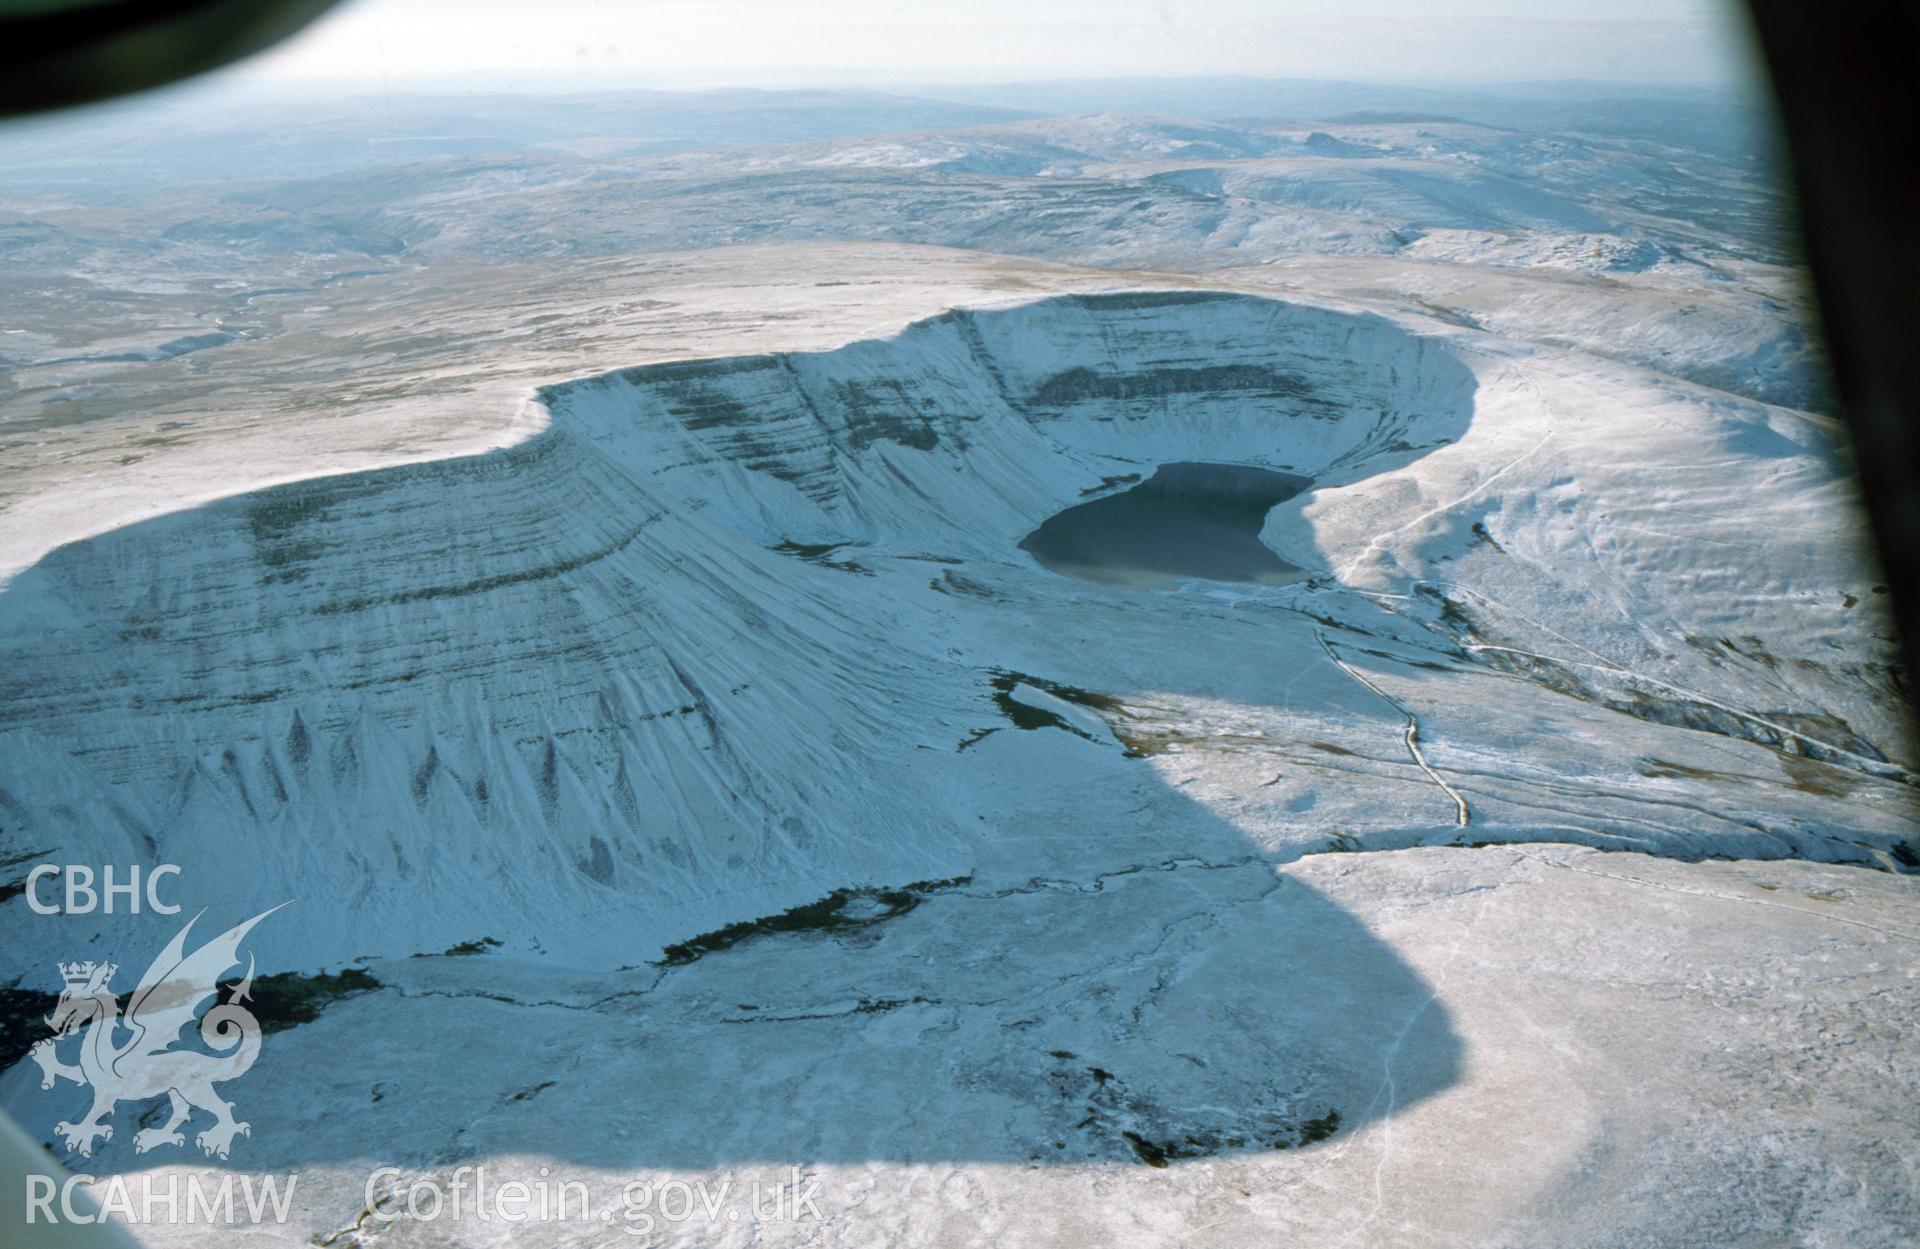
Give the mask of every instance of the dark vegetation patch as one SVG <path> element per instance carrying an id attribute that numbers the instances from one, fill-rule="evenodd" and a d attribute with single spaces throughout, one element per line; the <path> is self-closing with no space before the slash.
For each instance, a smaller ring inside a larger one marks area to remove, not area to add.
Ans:
<path id="1" fill-rule="evenodd" d="M 1641 759 L 1638 770 L 1642 776 L 1659 779 L 1728 780 L 1737 779 L 1732 773 L 1697 767 L 1654 757 Z"/>
<path id="2" fill-rule="evenodd" d="M 1795 788 L 1803 792 L 1822 797 L 1844 798 L 1853 793 L 1856 787 L 1854 776 L 1845 770 L 1801 755 L 1783 754 L 1779 756 L 1781 765 Z"/>
<path id="3" fill-rule="evenodd" d="M 1303 1121 L 1290 1130 L 1244 1134 L 1235 1132 L 1191 1131 L 1154 1139 L 1131 1130 L 1123 1130 L 1120 1135 L 1137 1157 L 1149 1167 L 1165 1168 L 1170 1161 L 1256 1149 L 1286 1150 L 1313 1145 L 1328 1139 L 1337 1133 L 1341 1118 L 1337 1110 L 1329 1109 L 1325 1115 Z"/>
<path id="4" fill-rule="evenodd" d="M 271 1033 L 312 1022 L 332 1003 L 354 995 L 379 989 L 382 984 L 362 968 L 348 968 L 336 973 L 281 973 L 255 977 L 247 1005 L 260 1022 L 263 1032 Z M 230 984 L 221 984 L 220 1000 L 226 1000 Z"/>
<path id="5" fill-rule="evenodd" d="M 763 1022 L 787 1023 L 845 1018 L 850 1015 L 872 1015 L 885 1014 L 912 1005 L 939 1005 L 941 1000 L 917 994 L 904 998 L 861 998 L 848 1010 L 831 1010 L 813 1014 L 793 1014 L 787 1013 L 761 1015 L 762 1007 L 745 1003 L 737 1004 L 743 1016 L 723 1020 L 733 1024 L 749 1024 Z"/>
<path id="6" fill-rule="evenodd" d="M 1025 684 L 1069 703 L 1092 710 L 1105 718 L 1124 714 L 1123 705 L 1114 697 L 1018 672 L 994 669 L 990 681 L 993 702 L 1016 728 L 1023 730 L 1058 728 L 1090 741 L 1098 740 L 1083 730 L 1069 723 L 1054 712 L 1020 702 L 1012 697 L 1015 687 Z M 1140 757 L 1125 737 L 1115 730 L 1130 757 Z"/>
<path id="7" fill-rule="evenodd" d="M 805 932 L 830 932 L 869 927 L 913 910 L 925 896 L 965 885 L 971 880 L 970 875 L 947 879 L 915 882 L 893 889 L 862 887 L 837 890 L 821 899 L 771 916 L 739 922 L 664 948 L 658 963 L 668 966 L 680 966 L 758 937 Z"/>
<path id="8" fill-rule="evenodd" d="M 263 1033 L 273 1033 L 314 1021 L 334 1001 L 382 987 L 380 982 L 363 969 L 349 968 L 337 973 L 281 973 L 255 977 L 244 1005 L 258 1019 Z M 0 1070 L 5 1070 L 26 1056 L 34 1044 L 51 1036 L 45 1022 L 58 1004 L 58 994 L 15 987 L 0 990 Z M 216 1001 L 226 1003 L 238 981 L 219 983 Z M 115 996 L 123 1015 L 131 995 L 131 991 Z"/>
<path id="9" fill-rule="evenodd" d="M 461 942 L 441 952 L 441 956 L 473 956 L 483 954 L 492 949 L 501 949 L 503 942 L 490 937 L 483 937 L 478 939 Z M 430 956 L 424 952 L 411 956 L 417 958 Z"/>
<path id="10" fill-rule="evenodd" d="M 1100 715 L 1122 747 L 1126 758 L 1143 758 L 1163 753 L 1183 736 L 1180 732 L 1154 730 L 1143 726 L 1117 697 L 1012 670 L 992 669 L 990 683 L 994 703 L 1018 730 L 1059 728 L 1091 741 L 1096 739 L 1047 710 L 1028 706 L 1012 698 L 1013 689 L 1022 683 Z M 960 746 L 962 750 L 993 730 L 980 730 Z"/>
<path id="11" fill-rule="evenodd" d="M 1163 1169 L 1167 1166 L 1169 1156 L 1163 1147 L 1131 1131 L 1125 1131 L 1121 1134 L 1142 1162 L 1151 1167 Z"/>
<path id="12" fill-rule="evenodd" d="M 1154 730 L 1136 726 L 1123 729 L 1118 727 L 1112 730 L 1124 748 L 1124 756 L 1130 758 L 1145 758 L 1166 753 L 1171 750 L 1180 742 L 1193 740 L 1191 736 L 1177 729 Z"/>
<path id="13" fill-rule="evenodd" d="M 1323 1142 L 1337 1133 L 1342 1116 L 1332 1107 L 1319 1117 L 1300 1119 L 1292 1112 L 1254 1105 L 1243 1107 L 1234 1121 L 1219 1124 L 1176 1126 L 1168 1123 L 1169 1116 L 1149 1098 L 1131 1091 L 1125 1078 L 1100 1066 L 1080 1065 L 1075 1053 L 1055 1049 L 1047 1054 L 1054 1062 L 1047 1079 L 1060 1100 L 1061 1120 L 1073 1119 L 1070 1130 L 1055 1134 L 1059 1138 L 1080 1134 L 1095 1158 L 1129 1154 L 1149 1167 L 1161 1169 L 1178 1160 L 1246 1151 L 1294 1149 Z M 1054 1151 L 1066 1150 L 1066 1138 L 1051 1141 Z M 1036 1150 L 1031 1156 L 1037 1161 L 1044 1156 Z"/>
<path id="14" fill-rule="evenodd" d="M 994 600 L 999 597 L 991 588 L 976 580 L 948 569 L 943 569 L 941 578 L 929 581 L 929 588 L 942 593 L 985 600 Z"/>
<path id="15" fill-rule="evenodd" d="M 57 1002 L 56 995 L 33 990 L 8 988 L 0 990 L 0 1070 L 5 1070 L 24 1057 L 34 1044 L 50 1035 L 45 1021 Z"/>
<path id="16" fill-rule="evenodd" d="M 1105 493 L 1118 486 L 1135 484 L 1141 480 L 1141 473 L 1130 473 L 1104 476 L 1098 485 L 1084 489 L 1081 493 L 1082 498 Z"/>
<path id="17" fill-rule="evenodd" d="M 1050 728 L 1059 728 L 1087 738 L 1086 733 L 1068 723 L 1054 712 L 1017 701 L 1012 696 L 1014 689 L 1024 684 L 1073 704 L 1097 710 L 1118 710 L 1119 704 L 1110 698 L 1022 673 L 996 670 L 990 680 L 994 703 L 1016 728 L 1027 731 Z"/>
<path id="18" fill-rule="evenodd" d="M 977 730 L 961 741 L 956 747 L 956 753 L 964 751 L 985 738 L 999 731 L 1001 726 L 991 726 Z"/>
<path id="19" fill-rule="evenodd" d="M 1710 638 L 1699 635 L 1689 635 L 1684 639 L 1689 645 L 1702 652 L 1711 663 L 1720 664 L 1730 657 L 1744 658 L 1770 669 L 1778 668 L 1778 660 L 1766 650 L 1762 639 L 1754 635 L 1745 635 L 1739 638 L 1727 637 Z"/>
<path id="20" fill-rule="evenodd" d="M 1849 770 L 1800 754 L 1779 750 L 1777 758 L 1791 785 L 1802 792 L 1821 797 L 1846 798 L 1858 788 L 1857 775 Z M 1641 775 L 1661 779 L 1680 778 L 1711 781 L 1737 781 L 1750 779 L 1735 773 L 1693 766 L 1659 758 L 1642 758 L 1638 769 Z"/>
<path id="21" fill-rule="evenodd" d="M 517 1091 L 506 1100 L 510 1102 L 522 1102 L 531 1100 L 547 1089 L 554 1087 L 556 1081 L 548 1080 Z"/>
<path id="22" fill-rule="evenodd" d="M 1338 1111 L 1330 1109 L 1324 1116 L 1306 1121 L 1301 1126 L 1298 1144 L 1303 1145 L 1310 1145 L 1326 1140 L 1337 1132 L 1341 1119 Z"/>
<path id="23" fill-rule="evenodd" d="M 883 1014 L 911 1005 L 937 1004 L 935 999 L 930 999 L 917 994 L 907 998 L 881 998 L 875 999 L 861 998 L 853 1009 L 853 1014 Z"/>
<path id="24" fill-rule="evenodd" d="M 770 549 L 779 553 L 800 559 L 819 567 L 868 576 L 874 575 L 871 570 L 855 561 L 831 558 L 833 552 L 854 544 L 846 543 L 809 544 L 790 541 L 784 541 Z"/>

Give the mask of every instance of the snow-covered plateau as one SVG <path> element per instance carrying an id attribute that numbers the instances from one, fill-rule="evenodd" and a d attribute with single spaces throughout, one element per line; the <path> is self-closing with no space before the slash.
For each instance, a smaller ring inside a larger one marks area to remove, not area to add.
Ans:
<path id="1" fill-rule="evenodd" d="M 115 960 L 129 985 L 183 916 L 31 913 L 21 877 L 35 863 L 179 865 L 178 896 L 222 927 L 291 899 L 247 939 L 259 972 L 308 995 L 226 1092 L 251 1128 L 226 1158 L 136 1147 L 130 1108 L 84 1169 L 137 1181 L 298 1174 L 288 1225 L 246 1234 L 330 1246 L 633 1243 L 631 1183 L 726 1190 L 712 1213 L 647 1211 L 658 1244 L 1896 1245 L 1920 1225 L 1916 742 L 1838 420 L 1814 411 L 1790 267 L 1730 250 L 1699 261 L 1632 211 L 1563 203 L 1488 162 L 1488 144 L 1547 146 L 1448 123 L 1242 129 L 1096 118 L 998 124 L 923 135 L 835 137 L 588 177 L 759 177 L 952 164 L 968 177 L 1107 177 L 1219 205 L 1204 232 L 1158 218 L 1115 252 L 1056 238 L 1007 250 L 802 240 L 639 257 L 501 258 L 442 229 L 473 196 L 531 194 L 518 168 L 492 191 L 427 170 L 425 258 L 362 274 L 323 264 L 289 287 L 174 292 L 236 336 L 129 361 L 48 318 L 12 374 L 0 543 L 0 906 L 15 1013 L 44 1012 L 63 961 Z M 1309 481 L 1267 513 L 1259 537 L 1299 580 L 1097 586 L 1047 570 L 1020 544 L 1062 510 L 1125 491 L 1169 464 L 1249 465 Z M 516 1224 L 409 1214 L 406 1194 L 483 1166 L 492 1184 L 582 1182 L 592 1210 Z M 86 1097 L 22 1060 L 0 1077 L 0 1105 L 53 1148 Z M 1602 157 L 1656 170 L 1657 150 L 1565 140 L 1571 187 Z M 230 1244 L 221 1230 L 179 1222 L 136 1229 L 152 1245 Z M 768 1215 L 739 1194 L 800 1177 L 809 1205 Z M 483 229 L 505 239 L 522 218 L 491 200 Z"/>

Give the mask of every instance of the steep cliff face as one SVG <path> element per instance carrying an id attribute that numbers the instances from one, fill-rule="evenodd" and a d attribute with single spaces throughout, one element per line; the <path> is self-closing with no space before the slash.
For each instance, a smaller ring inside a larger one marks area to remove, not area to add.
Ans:
<path id="1" fill-rule="evenodd" d="M 12 861 L 175 862 L 235 910 L 299 898 L 308 927 L 262 936 L 268 961 L 305 966 L 492 938 L 595 965 L 639 963 L 674 942 L 851 889 L 953 880 L 1022 840 L 1082 835 L 1293 856 L 1315 849 L 1447 840 L 1553 838 L 1697 856 L 1727 853 L 1883 860 L 1904 834 L 1906 791 L 1869 618 L 1834 615 L 1859 569 L 1817 540 L 1844 500 L 1822 488 L 1831 455 L 1799 417 L 1632 376 L 1606 377 L 1364 316 L 1237 295 L 1164 292 L 1057 298 L 994 313 L 954 312 L 841 350 L 654 365 L 547 388 L 550 428 L 496 454 L 275 487 L 62 547 L 0 592 L 0 847 Z M 1311 478 L 1316 488 L 1271 513 L 1266 541 L 1316 577 L 1303 586 L 1101 591 L 1043 571 L 1018 544 L 1046 516 L 1180 460 L 1251 464 Z M 1694 503 L 1729 463 L 1768 466 L 1735 510 L 1765 523 L 1808 522 L 1766 557 L 1703 528 Z M 1148 816 L 1080 830 L 1058 795 L 1071 784 L 1144 794 Z M 1752 575 L 1760 642 L 1712 641 L 1702 629 L 1740 577 Z M 78 916 L 21 934 L 61 958 L 96 938 Z M 1610 428 L 1592 415 L 1607 391 L 1624 398 Z"/>
<path id="2" fill-rule="evenodd" d="M 988 314 L 957 312 L 917 325 L 893 339 L 857 343 L 838 351 L 653 366 L 548 390 L 557 425 L 738 533 L 766 541 L 933 541 L 942 553 L 1006 557 L 1005 540 L 1082 495 L 1093 469 L 1188 459 L 1243 459 L 1323 479 L 1354 475 L 1386 454 L 1457 439 L 1470 419 L 1473 376 L 1448 348 L 1385 321 L 1236 295 L 1189 291 L 1060 298 Z"/>
<path id="3" fill-rule="evenodd" d="M 856 885 L 948 878 L 966 872 L 971 852 L 924 748 L 954 751 L 938 722 L 971 712 L 978 670 L 955 662 L 898 582 L 964 584 L 963 564 L 1023 562 L 1018 537 L 1102 478 L 1163 459 L 1233 459 L 1315 474 L 1349 472 L 1412 439 L 1452 438 L 1465 426 L 1472 380 L 1445 350 L 1379 320 L 1201 293 L 1058 300 L 995 315 L 954 314 L 836 352 L 656 366 L 550 388 L 551 429 L 498 454 L 277 487 L 62 547 L 0 596 L 7 848 L 74 861 L 165 860 L 233 888 L 235 905 L 301 897 L 331 931 L 301 933 L 275 953 L 312 961 L 430 948 L 477 936 L 475 916 L 593 959 L 638 962 L 669 941 Z M 895 557 L 884 581 L 873 581 L 871 553 Z"/>

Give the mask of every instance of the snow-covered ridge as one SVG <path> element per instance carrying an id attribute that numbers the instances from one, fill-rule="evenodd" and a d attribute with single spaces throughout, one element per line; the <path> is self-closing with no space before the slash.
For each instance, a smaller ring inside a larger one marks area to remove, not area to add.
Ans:
<path id="1" fill-rule="evenodd" d="M 1477 838 L 1579 840 L 1680 854 L 1800 855 L 1870 861 L 1904 834 L 1900 768 L 1882 764 L 1881 675 L 1838 603 L 1857 572 L 1819 539 L 1840 506 L 1819 432 L 1801 419 L 1610 366 L 1560 364 L 1377 317 L 1227 293 L 1161 291 L 1060 297 L 992 312 L 953 312 L 835 350 L 655 364 L 546 388 L 552 425 L 526 442 L 489 454 L 277 486 L 61 547 L 0 592 L 0 747 L 6 859 L 181 863 L 198 899 L 239 913 L 296 898 L 306 926 L 263 935 L 267 964 L 302 967 L 492 939 L 597 966 L 641 963 L 672 942 L 858 886 L 956 880 L 1049 809 L 1062 776 L 1197 799 L 1259 854 L 1451 839 L 1469 807 Z M 1252 595 L 1104 595 L 1038 569 L 1017 544 L 1043 517 L 1163 462 L 1248 463 L 1313 477 L 1316 489 L 1273 510 L 1265 538 L 1318 581 Z M 1693 498 L 1725 477 L 1722 454 L 1765 468 L 1729 524 L 1799 517 L 1808 533 L 1772 542 L 1750 624 L 1765 644 L 1684 646 L 1758 564 L 1704 529 Z M 1119 737 L 1003 731 L 992 682 L 1101 692 Z M 13 927 L 28 956 L 66 957 L 98 938 L 81 919 Z M 1592 799 L 1539 802 L 1528 769 L 1593 784 Z M 1593 690 L 1526 668 L 1574 656 Z M 1425 724 L 1418 761 L 1400 746 L 1409 717 Z M 1786 775 L 1760 741 L 1805 759 Z M 1714 789 L 1736 783 L 1758 820 Z M 1165 853 L 1165 827 L 1130 830 Z M 1620 466 L 1618 437 L 1649 459 Z M 1647 526 L 1639 500 L 1675 513 Z"/>
<path id="2" fill-rule="evenodd" d="M 549 388 L 553 425 L 524 443 L 492 454 L 279 486 L 69 544 L 19 576 L 0 597 L 8 852 L 175 862 L 241 907 L 292 896 L 330 932 L 304 931 L 274 953 L 309 963 L 433 948 L 476 936 L 471 915 L 511 916 L 547 948 L 634 963 L 671 940 L 809 900 L 840 886 L 954 877 L 970 856 L 917 746 L 953 747 L 935 721 L 970 704 L 972 670 L 937 671 L 927 638 L 904 637 L 839 594 L 850 582 L 778 547 L 851 542 L 909 560 L 916 585 L 961 562 L 1028 563 L 1015 544 L 1034 523 L 1129 463 L 1226 458 L 1339 476 L 1462 430 L 1473 381 L 1446 349 L 1382 321 L 1249 298 L 1198 293 L 1055 299 L 1001 313 L 948 315 L 839 351 L 653 366 Z M 78 935 L 44 922 L 31 931 L 56 946 Z"/>
<path id="3" fill-rule="evenodd" d="M 1226 293 L 1198 291 L 1073 296 L 986 314 L 957 311 L 916 324 L 900 335 L 827 352 L 746 357 L 644 367 L 568 384 L 544 392 L 559 427 L 643 471 L 682 499 L 718 513 L 730 529 L 766 542 L 923 542 L 937 554 L 1005 558 L 1005 542 L 1082 495 L 1086 474 L 1102 463 L 1137 465 L 1186 457 L 1261 463 L 1318 478 L 1354 476 L 1379 457 L 1458 438 L 1470 417 L 1474 378 L 1448 347 L 1382 319 Z"/>

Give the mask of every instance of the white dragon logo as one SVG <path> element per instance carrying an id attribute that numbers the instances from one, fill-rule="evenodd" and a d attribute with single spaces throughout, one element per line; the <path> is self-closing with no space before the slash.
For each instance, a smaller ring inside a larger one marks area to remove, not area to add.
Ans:
<path id="1" fill-rule="evenodd" d="M 207 1155 L 227 1159 L 234 1136 L 250 1134 L 250 1125 L 233 1119 L 233 1106 L 216 1092 L 213 1084 L 233 1080 L 251 1069 L 260 1049 L 261 1025 L 243 1005 L 252 989 L 253 963 L 249 955 L 247 976 L 200 1020 L 200 1037 L 214 1053 L 174 1048 L 207 1000 L 216 995 L 218 977 L 238 963 L 238 947 L 245 935 L 277 906 L 234 927 L 186 955 L 185 941 L 199 915 L 188 922 L 153 962 L 129 997 L 124 1018 L 110 984 L 116 965 L 89 962 L 58 965 L 66 985 L 48 1022 L 55 1035 L 36 1044 L 29 1055 L 43 1070 L 41 1089 L 51 1089 L 59 1077 L 93 1087 L 93 1107 L 78 1123 L 61 1121 L 55 1129 L 70 1151 L 91 1157 L 95 1141 L 112 1139 L 111 1117 L 118 1101 L 144 1101 L 165 1094 L 171 1102 L 167 1123 L 139 1131 L 134 1138 L 135 1152 L 184 1143 L 180 1128 L 197 1108 L 213 1115 L 216 1121 L 196 1138 Z M 60 1041 L 84 1028 L 77 1067 L 61 1061 L 56 1048 Z"/>

